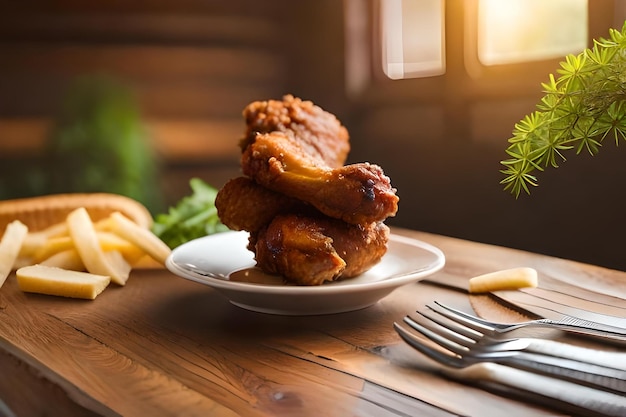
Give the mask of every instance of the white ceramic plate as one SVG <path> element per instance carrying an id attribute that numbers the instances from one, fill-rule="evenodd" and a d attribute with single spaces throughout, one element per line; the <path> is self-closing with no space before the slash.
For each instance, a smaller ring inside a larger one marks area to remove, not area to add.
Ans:
<path id="1" fill-rule="evenodd" d="M 213 287 L 229 299 L 231 303 L 245 309 L 266 313 L 288 315 L 309 315 L 339 313 L 361 309 L 374 304 L 400 286 L 417 281 L 441 269 L 446 261 L 444 255 L 438 248 L 418 240 L 392 234 L 388 244 L 388 251 L 376 266 L 357 277 L 318 286 L 300 286 L 284 284 L 280 277 L 265 274 L 255 267 L 253 253 L 247 250 L 248 232 L 225 232 L 193 240 L 176 248 L 167 260 L 166 265 L 169 270 L 180 277 Z"/>

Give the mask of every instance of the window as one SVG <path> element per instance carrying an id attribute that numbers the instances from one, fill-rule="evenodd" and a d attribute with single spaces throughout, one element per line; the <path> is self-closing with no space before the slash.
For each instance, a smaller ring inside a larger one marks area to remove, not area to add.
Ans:
<path id="1" fill-rule="evenodd" d="M 462 2 L 465 28 L 464 36 L 466 63 L 472 73 L 472 67 L 494 66 L 551 60 L 582 51 L 587 45 L 589 37 L 588 0 L 472 0 Z M 378 25 L 380 29 L 380 55 L 382 62 L 382 72 L 391 80 L 436 76 L 446 73 L 446 17 L 445 0 L 378 0 Z"/>
<path id="2" fill-rule="evenodd" d="M 588 37 L 588 9 L 587 0 L 479 0 L 478 5 L 477 28 L 478 58 L 483 65 L 500 65 L 558 58 L 571 53 L 578 53 L 586 48 Z"/>
<path id="3" fill-rule="evenodd" d="M 439 75 L 445 73 L 445 37 L 444 0 L 381 0 L 380 14 L 382 49 L 383 71 L 391 80 Z"/>
<path id="4" fill-rule="evenodd" d="M 591 39 L 607 36 L 609 27 L 621 28 L 626 18 L 626 0 L 591 1 L 587 0 L 467 0 L 457 1 L 435 0 L 344 0 L 346 24 L 345 70 L 346 90 L 349 96 L 376 100 L 417 99 L 427 101 L 452 99 L 459 102 L 479 95 L 483 98 L 522 95 L 530 96 L 546 78 L 548 73 L 554 72 L 565 55 L 578 53 L 591 45 Z"/>

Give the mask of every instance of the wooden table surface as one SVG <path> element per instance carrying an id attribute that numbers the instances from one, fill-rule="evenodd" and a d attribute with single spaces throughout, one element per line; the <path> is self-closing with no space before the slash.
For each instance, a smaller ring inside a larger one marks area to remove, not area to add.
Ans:
<path id="1" fill-rule="evenodd" d="M 58 416 L 104 415 L 141 416 L 447 416 L 522 416 L 561 415 L 522 400 L 514 400 L 444 378 L 436 365 L 402 343 L 391 324 L 418 307 L 436 299 L 466 309 L 481 304 L 486 296 L 472 296 L 425 282 L 403 286 L 373 306 L 356 312 L 317 316 L 280 316 L 251 312 L 232 305 L 214 289 L 180 278 L 164 270 L 133 270 L 126 287 L 110 287 L 93 302 L 21 293 L 12 274 L 0 291 L 0 415 L 31 416 L 35 415 Z M 610 292 L 626 299 L 626 273 L 520 251 L 396 228 L 393 232 L 416 238 L 439 247 L 446 255 L 446 267 L 429 278 L 435 281 L 463 284 L 474 275 L 517 266 L 529 266 L 546 275 Z"/>

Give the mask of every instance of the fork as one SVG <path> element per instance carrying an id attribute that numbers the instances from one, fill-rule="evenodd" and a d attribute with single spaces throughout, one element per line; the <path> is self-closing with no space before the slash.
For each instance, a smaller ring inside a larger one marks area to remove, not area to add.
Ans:
<path id="1" fill-rule="evenodd" d="M 620 370 L 626 372 L 626 354 L 622 352 L 613 352 L 586 348 L 556 341 L 529 337 L 510 338 L 502 340 L 498 340 L 499 334 L 494 338 L 490 327 L 485 325 L 481 327 L 474 325 L 474 321 L 485 323 L 489 322 L 443 304 L 436 302 L 425 307 L 442 316 L 434 316 L 423 311 L 418 313 L 425 318 L 449 329 L 453 332 L 475 342 L 474 353 L 479 350 L 490 351 L 522 351 L 549 356 L 554 356 Z M 520 334 L 512 330 L 510 334 Z M 510 326 L 505 324 L 501 326 Z"/>
<path id="2" fill-rule="evenodd" d="M 534 400 L 547 406 L 569 411 L 574 410 L 586 415 L 622 416 L 626 415 L 626 397 L 618 390 L 625 388 L 621 385 L 615 390 L 615 375 L 599 376 L 592 374 L 586 374 L 585 370 L 592 372 L 596 371 L 595 366 L 569 368 L 562 358 L 553 358 L 557 361 L 548 360 L 545 365 L 536 365 L 530 357 L 519 359 L 520 352 L 505 352 L 501 355 L 478 356 L 469 354 L 459 354 L 429 346 L 427 340 L 439 339 L 448 340 L 446 336 L 441 336 L 416 322 L 408 316 L 403 321 L 428 338 L 424 339 L 402 325 L 394 322 L 394 327 L 403 340 L 417 350 L 444 366 L 442 371 L 451 378 L 468 382 L 477 382 L 488 388 L 520 395 L 526 398 L 531 394 Z M 543 373 L 533 373 L 526 370 L 539 370 Z M 608 389 L 604 384 L 611 385 Z M 516 367 L 503 365 L 515 365 Z"/>
<path id="3" fill-rule="evenodd" d="M 457 331 L 461 328 L 453 323 L 446 323 L 424 312 L 418 312 L 420 316 L 405 316 L 404 322 L 439 346 L 456 355 L 447 361 L 449 365 L 461 368 L 480 362 L 493 362 L 566 379 L 577 383 L 626 394 L 626 370 L 615 368 L 612 361 L 597 363 L 591 357 L 599 355 L 597 351 L 558 342 L 524 339 L 508 342 L 497 342 L 493 344 L 478 344 L 467 331 L 465 336 Z M 410 344 L 411 337 L 407 340 L 404 328 L 396 326 L 396 330 Z M 626 360 L 626 354 L 612 359 Z M 585 359 L 592 359 L 592 363 Z M 544 342 L 548 343 L 547 348 Z"/>
<path id="4" fill-rule="evenodd" d="M 554 356 L 589 363 L 620 370 L 626 372 L 626 352 L 615 352 L 585 348 L 555 341 L 530 337 L 507 338 L 502 335 L 523 335 L 522 329 L 526 328 L 522 322 L 522 327 L 515 325 L 493 323 L 435 301 L 433 305 L 426 305 L 429 309 L 445 318 L 445 323 L 439 316 L 435 317 L 424 312 L 417 312 L 422 316 L 441 325 L 446 327 L 455 333 L 475 342 L 474 351 L 481 349 L 488 351 L 500 350 L 523 351 L 550 356 Z"/>
<path id="5" fill-rule="evenodd" d="M 561 320 L 539 319 L 510 324 L 498 323 L 485 320 L 471 315 L 464 312 L 435 301 L 435 306 L 428 306 L 433 310 L 455 321 L 473 329 L 483 334 L 485 338 L 502 340 L 506 339 L 530 336 L 548 335 L 556 330 L 597 337 L 621 343 L 626 341 L 626 331 L 619 328 L 612 328 L 604 325 L 602 329 L 594 327 L 594 323 L 568 316 Z"/>
<path id="6" fill-rule="evenodd" d="M 401 337 L 411 346 L 435 361 L 443 365 L 442 372 L 453 379 L 468 383 L 476 383 L 480 386 L 488 389 L 522 398 L 526 401 L 534 401 L 539 404 L 566 412 L 589 416 L 604 416 L 621 417 L 626 415 L 626 397 L 622 394 L 596 389 L 569 381 L 538 374 L 491 362 L 481 362 L 469 361 L 461 356 L 429 346 L 428 340 L 418 336 L 398 323 L 394 323 L 394 327 Z"/>

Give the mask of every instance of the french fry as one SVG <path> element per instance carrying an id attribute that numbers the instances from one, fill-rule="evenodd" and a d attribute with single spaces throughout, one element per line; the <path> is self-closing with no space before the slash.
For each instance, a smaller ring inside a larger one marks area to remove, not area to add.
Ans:
<path id="1" fill-rule="evenodd" d="M 104 231 L 111 232 L 114 228 L 114 222 L 110 215 L 93 223 L 96 231 Z"/>
<path id="2" fill-rule="evenodd" d="M 23 242 L 28 232 L 28 227 L 18 220 L 16 220 L 8 224 L 0 241 L 0 286 L 1 288 L 11 271 L 18 256 Z"/>
<path id="3" fill-rule="evenodd" d="M 23 290 L 72 297 L 95 298 L 111 281 L 119 285 L 125 285 L 132 268 L 161 268 L 171 252 L 170 248 L 148 229 L 153 221 L 148 211 L 140 204 L 125 197 L 102 194 L 83 194 L 79 195 L 65 195 L 0 202 L 0 227 L 6 226 L 5 230 L 0 230 L 0 287 L 13 269 L 17 270 L 18 282 L 24 284 Z M 14 221 L 9 220 L 14 215 Z"/>
<path id="4" fill-rule="evenodd" d="M 104 252 L 104 257 L 109 266 L 115 271 L 115 275 L 111 275 L 112 281 L 116 277 L 115 279 L 119 279 L 119 281 L 113 281 L 120 285 L 125 285 L 128 278 L 132 269 L 132 267 L 119 251 L 112 250 Z"/>
<path id="5" fill-rule="evenodd" d="M 116 251 L 120 253 L 126 261 L 128 263 L 132 266 L 141 258 L 146 255 L 146 254 L 141 248 L 112 232 L 98 231 L 97 234 L 101 248 L 106 252 L 111 251 Z"/>
<path id="6" fill-rule="evenodd" d="M 72 248 L 57 253 L 47 258 L 39 263 L 41 265 L 59 268 L 66 270 L 79 271 L 84 271 L 85 267 L 76 249 L 73 246 Z"/>
<path id="7" fill-rule="evenodd" d="M 140 226 L 129 219 L 119 212 L 115 212 L 110 215 L 113 222 L 113 232 L 133 243 L 143 250 L 155 260 L 164 265 L 166 260 L 172 250 L 160 239 L 148 229 Z"/>
<path id="8" fill-rule="evenodd" d="M 35 254 L 42 246 L 46 244 L 48 240 L 57 237 L 68 236 L 68 231 L 66 223 L 64 222 L 54 224 L 42 230 L 34 232 L 29 232 L 25 238 L 20 251 L 19 258 L 35 258 Z"/>
<path id="9" fill-rule="evenodd" d="M 110 277 L 101 275 L 76 271 L 71 271 L 48 266 L 38 265 L 34 265 L 21 268 L 16 271 L 18 285 L 22 291 L 76 298 L 94 299 L 107 287 L 110 282 Z"/>
<path id="10" fill-rule="evenodd" d="M 42 230 L 33 233 L 50 238 L 63 236 L 67 236 L 69 232 L 66 222 L 59 222 L 61 223 L 56 223 L 49 226 Z"/>
<path id="11" fill-rule="evenodd" d="M 502 290 L 513 290 L 530 287 L 537 287 L 538 283 L 538 274 L 535 269 L 527 267 L 521 267 L 497 271 L 474 277 L 469 280 L 469 293 L 483 293 Z"/>
<path id="12" fill-rule="evenodd" d="M 34 263 L 40 263 L 44 260 L 58 253 L 74 248 L 74 243 L 73 239 L 69 236 L 61 236 L 59 237 L 53 237 L 48 239 L 38 248 L 35 251 L 32 258 L 33 258 Z"/>
<path id="13" fill-rule="evenodd" d="M 28 257 L 24 257 L 20 255 L 19 254 L 15 261 L 12 269 L 15 270 L 25 266 L 28 266 L 34 264 L 34 262 L 32 258 Z"/>
<path id="14" fill-rule="evenodd" d="M 145 254 L 139 247 L 111 232 L 100 231 L 96 231 L 96 235 L 101 248 L 104 251 L 118 250 L 131 264 Z M 34 263 L 41 263 L 46 259 L 58 253 L 74 248 L 74 240 L 69 236 L 61 236 L 48 239 L 36 249 L 32 257 Z"/>
<path id="15" fill-rule="evenodd" d="M 36 232 L 34 233 L 27 233 L 20 249 L 19 256 L 25 258 L 30 258 L 34 257 L 35 253 L 46 243 L 49 238 L 48 236 Z"/>
<path id="16" fill-rule="evenodd" d="M 112 281 L 119 285 L 125 285 L 129 275 L 131 267 L 124 259 L 120 252 L 116 251 L 103 251 L 98 240 L 97 235 L 90 217 L 85 208 L 81 207 L 71 212 L 67 217 L 67 225 L 77 251 L 88 272 L 98 275 L 105 275 L 110 277 Z"/>

